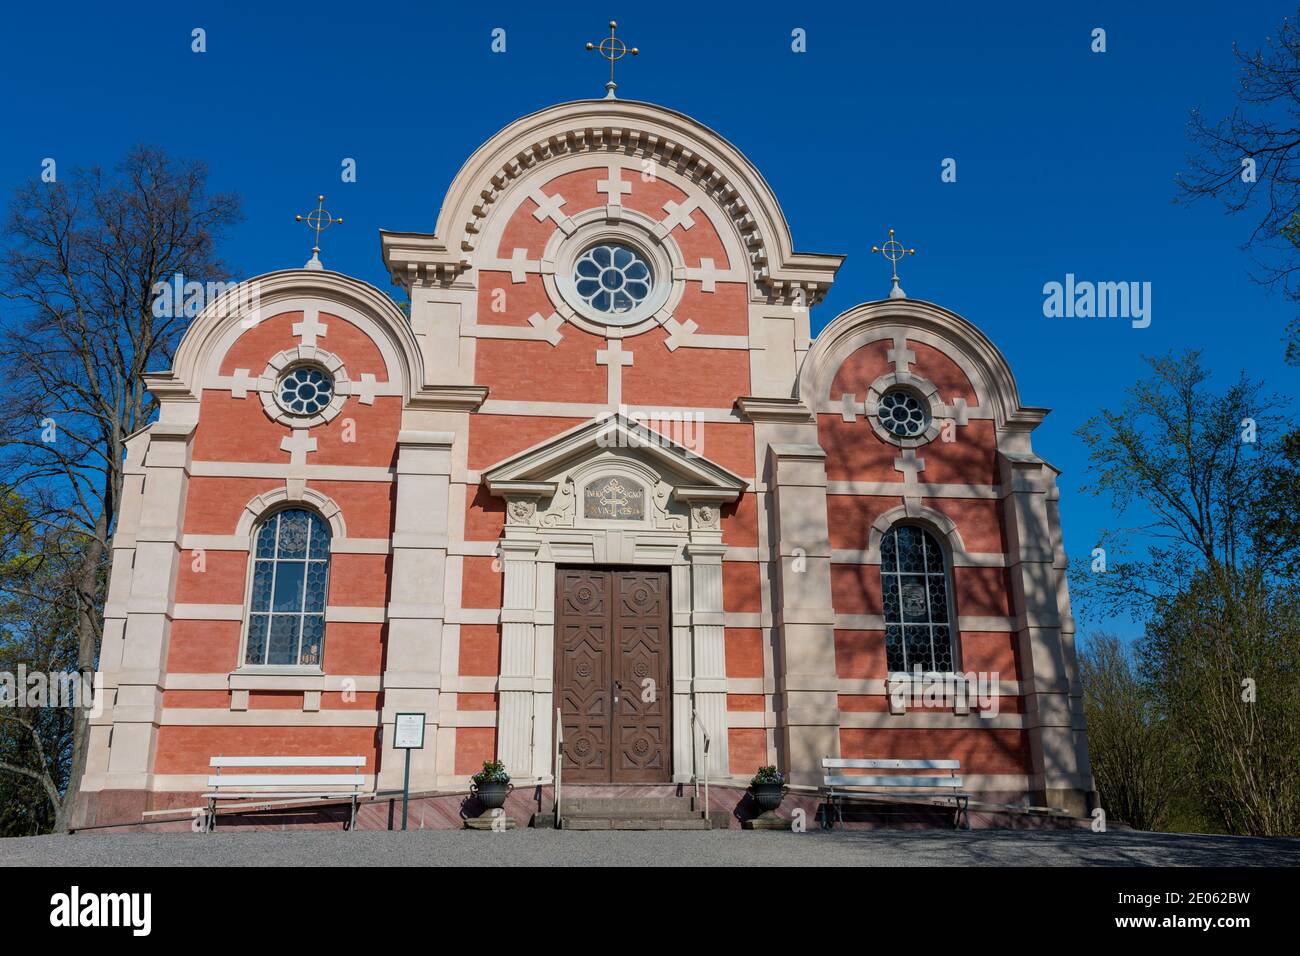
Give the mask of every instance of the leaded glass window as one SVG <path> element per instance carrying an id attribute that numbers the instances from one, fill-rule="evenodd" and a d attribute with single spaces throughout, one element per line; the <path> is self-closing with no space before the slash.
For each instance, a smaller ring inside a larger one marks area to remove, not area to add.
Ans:
<path id="1" fill-rule="evenodd" d="M 949 613 L 949 581 L 944 554 L 936 538 L 929 531 L 914 525 L 898 525 L 887 531 L 881 542 L 881 569 L 886 640 L 887 667 L 890 672 L 912 671 L 919 666 L 923 671 L 950 672 L 954 669 L 953 631 Z"/>
<path id="2" fill-rule="evenodd" d="M 308 416 L 319 413 L 328 407 L 333 398 L 335 384 L 332 376 L 323 369 L 313 365 L 302 365 L 290 369 L 279 381 L 278 401 L 284 409 L 295 415 Z"/>
<path id="3" fill-rule="evenodd" d="M 329 568 L 330 532 L 325 521 L 314 512 L 302 509 L 276 511 L 260 528 L 256 536 L 245 663 L 252 665 L 321 665 L 325 610 Z"/>
<path id="4" fill-rule="evenodd" d="M 596 245 L 588 250 L 576 261 L 573 279 L 578 294 L 586 305 L 600 313 L 615 314 L 627 312 L 640 305 L 650 296 L 652 275 L 649 265 L 639 252 L 628 246 L 616 243 Z"/>
<path id="5" fill-rule="evenodd" d="M 916 395 L 906 388 L 891 388 L 881 397 L 878 407 L 878 417 L 882 425 L 893 434 L 901 438 L 913 438 L 922 434 L 929 425 L 930 419 L 928 410 Z"/>

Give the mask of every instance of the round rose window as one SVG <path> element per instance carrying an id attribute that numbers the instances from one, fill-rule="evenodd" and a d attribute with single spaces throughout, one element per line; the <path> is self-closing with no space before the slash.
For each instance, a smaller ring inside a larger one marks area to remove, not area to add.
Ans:
<path id="1" fill-rule="evenodd" d="M 287 411 L 295 415 L 308 416 L 318 414 L 328 407 L 334 396 L 334 380 L 324 369 L 313 365 L 303 365 L 291 369 L 281 378 L 277 388 L 277 398 L 280 405 Z"/>
<path id="2" fill-rule="evenodd" d="M 884 428 L 896 436 L 902 438 L 913 438 L 922 434 L 929 424 L 929 412 L 918 397 L 910 390 L 899 388 L 887 391 L 880 399 L 878 409 L 879 421 Z"/>
<path id="3" fill-rule="evenodd" d="M 577 260 L 574 267 L 574 287 L 581 300 L 594 311 L 609 315 L 617 315 L 631 311 L 648 299 L 652 290 L 653 278 L 650 267 L 640 253 L 627 245 L 607 243 L 590 247 Z"/>

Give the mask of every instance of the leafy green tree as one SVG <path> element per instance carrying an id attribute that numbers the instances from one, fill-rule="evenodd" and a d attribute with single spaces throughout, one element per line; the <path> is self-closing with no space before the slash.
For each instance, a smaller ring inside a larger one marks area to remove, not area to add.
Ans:
<path id="1" fill-rule="evenodd" d="M 1092 766 L 1102 806 L 1109 817 L 1143 830 L 1160 830 L 1181 788 L 1185 785 L 1185 761 L 1181 739 L 1162 712 L 1155 692 L 1140 676 L 1140 666 L 1129 647 L 1112 634 L 1096 633 L 1085 638 L 1079 659 Z"/>
<path id="2" fill-rule="evenodd" d="M 78 676 L 78 644 L 73 600 L 66 594 L 70 582 L 60 563 L 45 556 L 59 548 L 48 546 L 27 513 L 22 499 L 11 493 L 0 499 L 0 674 L 11 676 L 13 684 L 0 689 L 0 718 L 0 835 L 28 835 L 52 830 L 66 804 L 75 714 L 65 701 L 46 701 L 47 706 L 28 706 L 24 677 L 29 674 Z"/>
<path id="3" fill-rule="evenodd" d="M 1198 351 L 1148 360 L 1152 374 L 1132 387 L 1122 401 L 1089 420 L 1078 433 L 1089 449 L 1091 479 L 1085 490 L 1110 499 L 1119 515 L 1135 522 L 1128 530 L 1107 532 L 1103 541 L 1112 554 L 1104 573 L 1081 561 L 1070 576 L 1085 616 L 1127 612 L 1146 623 L 1146 637 L 1141 645 L 1142 679 L 1151 685 L 1156 707 L 1186 743 L 1190 784 L 1230 833 L 1300 833 L 1294 802 L 1283 794 L 1296 791 L 1298 728 L 1294 718 L 1300 692 L 1300 631 L 1296 627 L 1297 486 L 1294 439 L 1284 436 L 1287 402 L 1244 376 L 1216 392 Z M 1093 735 L 1093 761 L 1109 759 Z"/>
<path id="4" fill-rule="evenodd" d="M 1257 571 L 1242 578 L 1237 591 L 1226 594 L 1208 574 L 1199 573 L 1185 592 L 1163 606 L 1147 628 L 1141 649 L 1159 706 L 1185 742 L 1191 775 L 1203 803 L 1228 833 L 1273 836 L 1300 834 L 1300 587 L 1270 581 Z"/>

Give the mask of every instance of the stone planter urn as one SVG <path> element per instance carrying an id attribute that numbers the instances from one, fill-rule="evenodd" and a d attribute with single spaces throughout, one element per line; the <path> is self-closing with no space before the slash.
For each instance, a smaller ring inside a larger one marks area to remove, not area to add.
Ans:
<path id="1" fill-rule="evenodd" d="M 516 824 L 501 810 L 513 788 L 503 763 L 495 761 L 484 761 L 483 769 L 471 778 L 470 791 L 482 809 L 482 813 L 477 817 L 466 818 L 465 823 L 467 828 L 480 830 L 491 829 L 512 829 Z"/>
<path id="2" fill-rule="evenodd" d="M 489 811 L 503 807 L 509 794 L 513 789 L 513 784 L 507 783 L 489 782 L 481 784 L 472 784 L 471 791 L 485 810 Z"/>
<path id="3" fill-rule="evenodd" d="M 750 783 L 749 792 L 752 801 L 759 812 L 754 818 L 742 822 L 742 826 L 747 829 L 789 829 L 791 825 L 790 821 L 779 816 L 776 811 L 782 802 L 787 790 L 784 775 L 779 772 L 775 766 L 760 767 Z"/>
<path id="4" fill-rule="evenodd" d="M 778 783 L 751 784 L 750 792 L 755 804 L 762 813 L 774 812 L 780 805 L 785 795 L 785 785 Z"/>

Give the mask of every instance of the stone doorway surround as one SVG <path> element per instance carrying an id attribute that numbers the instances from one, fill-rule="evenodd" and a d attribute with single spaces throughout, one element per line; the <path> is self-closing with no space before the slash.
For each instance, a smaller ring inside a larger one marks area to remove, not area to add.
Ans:
<path id="1" fill-rule="evenodd" d="M 716 779 L 728 773 L 725 653 L 720 505 L 737 500 L 746 487 L 745 480 L 623 414 L 610 413 L 563 433 L 492 466 L 482 474 L 489 492 L 506 500 L 506 525 L 498 549 L 504 578 L 497 734 L 497 754 L 518 784 L 547 783 L 553 779 L 555 706 L 553 692 L 556 565 L 608 565 L 668 567 L 671 574 L 672 781 L 686 783 L 705 770 L 702 726 L 710 734 L 709 772 Z M 588 516 L 587 490 L 615 478 L 636 505 L 617 510 L 614 516 Z"/>

